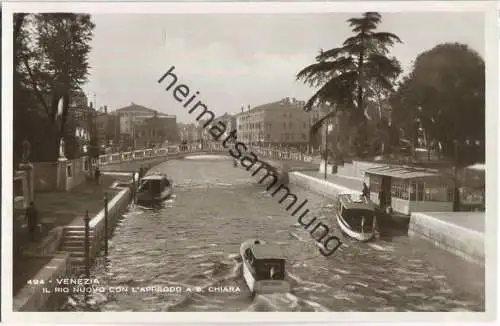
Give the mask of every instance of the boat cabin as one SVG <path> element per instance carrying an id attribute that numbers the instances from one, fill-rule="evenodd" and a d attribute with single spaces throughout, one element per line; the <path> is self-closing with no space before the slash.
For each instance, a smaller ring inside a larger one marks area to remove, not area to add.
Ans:
<path id="1" fill-rule="evenodd" d="M 282 255 L 280 248 L 264 244 L 258 244 L 246 249 L 244 255 L 244 259 L 247 260 L 253 269 L 252 273 L 257 281 L 262 280 L 283 280 L 285 277 L 285 259 Z"/>
<path id="2" fill-rule="evenodd" d="M 362 220 L 364 219 L 367 226 L 372 224 L 375 217 L 377 213 L 375 204 L 362 195 L 346 194 L 342 194 L 338 196 L 337 207 L 337 213 L 341 216 L 343 220 L 348 221 L 349 225 L 354 231 L 361 232 L 363 227 L 362 224 Z"/>
<path id="3" fill-rule="evenodd" d="M 390 206 L 394 212 L 406 215 L 410 215 L 413 211 L 426 212 L 444 212 L 453 211 L 454 186 L 455 182 L 452 176 L 444 175 L 434 171 L 409 167 L 393 166 L 384 165 L 379 167 L 369 169 L 364 172 L 369 181 L 370 199 L 383 210 Z"/>
<path id="4" fill-rule="evenodd" d="M 150 175 L 142 178 L 138 189 L 139 192 L 148 191 L 148 190 L 153 193 L 161 193 L 165 188 L 170 186 L 170 182 L 165 175 Z"/>

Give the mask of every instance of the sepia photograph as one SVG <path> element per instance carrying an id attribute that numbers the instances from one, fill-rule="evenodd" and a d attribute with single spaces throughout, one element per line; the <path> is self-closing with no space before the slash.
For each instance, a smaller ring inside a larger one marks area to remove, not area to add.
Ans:
<path id="1" fill-rule="evenodd" d="M 12 269 L 3 276 L 13 312 L 430 312 L 452 313 L 487 312 L 487 287 L 497 288 L 487 276 L 486 234 L 496 239 L 496 226 L 486 216 L 486 157 L 490 147 L 486 146 L 487 23 L 485 9 L 396 11 L 351 6 L 352 10 L 270 11 L 168 12 L 149 10 L 115 12 L 65 7 L 58 10 L 12 10 L 2 19 L 12 35 L 11 42 L 12 101 L 5 109 L 13 112 L 8 125 L 9 162 L 3 173 L 13 181 L 9 208 L 2 208 L 11 246 Z"/>

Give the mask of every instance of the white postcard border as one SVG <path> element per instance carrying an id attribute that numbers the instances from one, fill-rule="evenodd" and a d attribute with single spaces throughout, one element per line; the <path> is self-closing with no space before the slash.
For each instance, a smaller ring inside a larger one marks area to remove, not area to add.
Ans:
<path id="1" fill-rule="evenodd" d="M 461 2 L 447 1 L 436 2 L 430 1 L 412 2 L 414 1 L 380 2 L 368 2 L 270 2 L 238 3 L 138 3 L 126 2 L 100 3 L 94 2 L 78 3 L 74 2 L 2 3 L 3 38 L 2 111 L 2 176 L 4 180 L 2 187 L 2 198 L 12 198 L 12 114 L 12 12 L 87 12 L 92 14 L 101 13 L 206 13 L 310 13 L 375 11 L 382 12 L 477 11 L 485 13 L 486 79 L 486 157 L 487 175 L 486 194 L 488 205 L 486 212 L 486 313 L 452 312 L 436 313 L 414 312 L 383 312 L 377 313 L 359 312 L 299 313 L 269 312 L 265 313 L 233 312 L 229 313 L 211 312 L 179 312 L 173 313 L 115 312 L 87 313 L 75 312 L 56 313 L 52 312 L 12 312 L 12 218 L 13 214 L 12 200 L 3 201 L 2 210 L 3 221 L 2 254 L 2 313 L 3 321 L 33 323 L 49 322 L 54 323 L 129 323 L 216 323 L 261 322 L 284 323 L 313 322 L 426 322 L 450 322 L 491 321 L 494 317 L 498 307 L 496 295 L 498 291 L 497 274 L 498 235 L 497 216 L 498 186 L 500 179 L 497 170 L 499 148 L 497 130 L 499 124 L 498 103 L 499 82 L 498 47 L 499 32 L 497 6 L 497 2 L 465 1 Z"/>

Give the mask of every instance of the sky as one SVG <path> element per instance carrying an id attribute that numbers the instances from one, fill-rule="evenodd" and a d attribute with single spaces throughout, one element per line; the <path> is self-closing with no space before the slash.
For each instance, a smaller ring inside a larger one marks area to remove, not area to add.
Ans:
<path id="1" fill-rule="evenodd" d="M 97 103 L 97 108 L 106 104 L 111 111 L 129 105 L 133 102 L 164 113 L 176 115 L 178 122 L 191 123 L 195 118 L 161 85 L 157 81 L 172 65 L 180 83 L 186 84 L 192 93 L 199 91 L 197 99 L 201 100 L 217 115 L 241 112 L 241 106 L 255 106 L 279 100 L 285 97 L 293 97 L 299 100 L 307 100 L 315 91 L 295 78 L 296 73 L 313 62 L 319 50 L 337 47 L 352 34 L 346 20 L 361 13 L 326 13 L 322 14 L 108 14 L 92 15 L 96 26 L 89 60 L 91 68 L 88 82 L 83 88 L 90 100 Z M 390 52 L 400 60 L 405 73 L 409 73 L 418 54 L 444 42 L 458 42 L 466 44 L 484 57 L 484 14 L 479 12 L 453 12 L 401 13 L 383 13 L 379 31 L 392 32 L 399 36 L 403 43 L 395 45 Z"/>

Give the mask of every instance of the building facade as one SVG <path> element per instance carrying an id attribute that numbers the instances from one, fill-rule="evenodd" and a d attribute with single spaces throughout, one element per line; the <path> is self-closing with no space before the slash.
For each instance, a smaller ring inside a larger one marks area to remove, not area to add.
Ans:
<path id="1" fill-rule="evenodd" d="M 178 128 L 181 136 L 181 141 L 185 143 L 199 143 L 201 139 L 201 129 L 194 124 L 180 124 Z"/>
<path id="2" fill-rule="evenodd" d="M 128 147 L 134 148 L 138 147 L 142 147 L 146 144 L 152 143 L 156 144 L 160 142 L 159 135 L 162 135 L 161 143 L 167 142 L 172 143 L 178 143 L 180 139 L 177 123 L 176 116 L 164 114 L 157 111 L 132 102 L 129 106 L 118 109 L 111 113 L 117 117 L 119 128 L 119 140 L 121 147 L 127 147 L 127 141 L 129 142 Z M 154 129 L 151 132 L 147 131 L 148 126 Z"/>
<path id="3" fill-rule="evenodd" d="M 147 118 L 135 124 L 135 148 L 148 148 L 161 147 L 173 143 L 179 142 L 180 138 L 176 137 L 178 134 L 171 132 L 177 130 L 177 122 L 169 117 L 155 115 L 151 118 Z M 175 128 L 172 128 L 172 123 L 175 123 Z"/>
<path id="4" fill-rule="evenodd" d="M 250 144 L 265 146 L 274 146 L 305 147 L 309 142 L 309 129 L 311 124 L 310 113 L 303 110 L 305 102 L 290 98 L 285 99 L 275 102 L 258 106 L 247 110 L 242 109 L 242 112 L 236 115 L 236 123 L 238 140 Z"/>
<path id="5" fill-rule="evenodd" d="M 223 129 L 224 128 L 221 126 L 221 122 L 225 127 L 225 132 L 220 136 L 219 140 L 223 140 L 223 139 L 227 138 L 232 130 L 237 130 L 237 128 L 236 117 L 227 113 L 225 113 L 225 114 L 216 118 L 212 121 L 211 126 L 217 125 L 219 129 Z M 207 131 L 211 128 L 207 127 Z M 214 137 L 210 135 L 212 138 Z"/>

